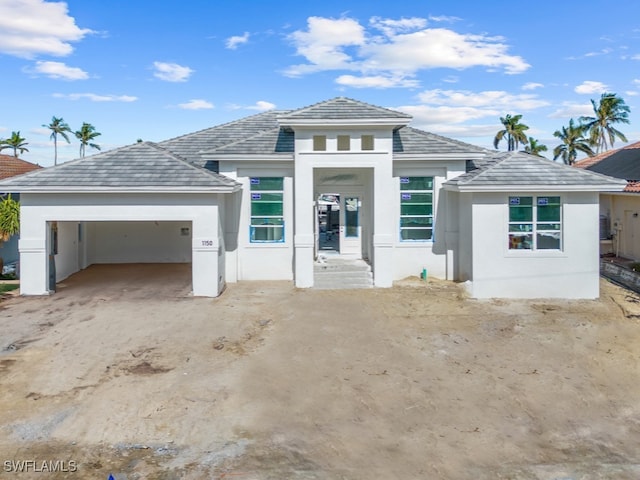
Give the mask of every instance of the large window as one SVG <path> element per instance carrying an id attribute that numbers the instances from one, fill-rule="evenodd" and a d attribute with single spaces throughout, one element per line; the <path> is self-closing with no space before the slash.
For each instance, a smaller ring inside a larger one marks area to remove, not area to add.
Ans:
<path id="1" fill-rule="evenodd" d="M 284 236 L 283 189 L 283 177 L 251 177 L 250 182 L 251 206 L 251 215 L 250 242 L 284 242 Z"/>
<path id="2" fill-rule="evenodd" d="M 433 237 L 433 177 L 400 177 L 400 237 L 401 241 L 430 241 Z"/>
<path id="3" fill-rule="evenodd" d="M 561 202 L 559 196 L 541 196 L 537 197 L 527 196 L 510 196 L 509 201 L 509 249 L 518 250 L 561 250 L 562 246 L 561 241 L 562 235 Z"/>

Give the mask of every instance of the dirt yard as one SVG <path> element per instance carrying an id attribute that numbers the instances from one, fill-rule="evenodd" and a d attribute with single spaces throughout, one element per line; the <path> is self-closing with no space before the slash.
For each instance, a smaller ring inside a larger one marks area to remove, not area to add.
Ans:
<path id="1" fill-rule="evenodd" d="M 466 298 L 457 284 L 409 279 L 390 289 L 343 291 L 296 290 L 287 282 L 247 282 L 230 286 L 219 299 L 190 298 L 188 267 L 134 266 L 125 271 L 112 267 L 93 267 L 69 279 L 52 298 L 13 298 L 0 303 L 0 478 L 32 479 L 107 479 L 111 473 L 116 480 L 227 479 L 372 479 L 575 480 L 640 478 L 640 298 L 603 281 L 601 301 L 477 301 Z"/>

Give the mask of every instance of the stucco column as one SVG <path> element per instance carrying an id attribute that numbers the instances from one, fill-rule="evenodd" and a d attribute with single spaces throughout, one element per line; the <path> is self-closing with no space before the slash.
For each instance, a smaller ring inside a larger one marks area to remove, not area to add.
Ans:
<path id="1" fill-rule="evenodd" d="M 224 280 L 221 276 L 221 272 L 219 266 L 220 244 L 218 230 L 219 215 L 217 206 L 212 206 L 209 214 L 206 219 L 199 217 L 193 221 L 192 254 L 192 287 L 194 296 L 217 297 L 220 293 Z"/>
<path id="2" fill-rule="evenodd" d="M 294 263 L 295 285 L 299 288 L 308 288 L 314 285 L 314 272 L 313 268 L 314 258 L 314 245 L 313 190 L 313 168 L 309 162 L 305 162 L 296 154 L 294 185 L 294 204 L 295 208 L 294 217 Z"/>
<path id="3" fill-rule="evenodd" d="M 19 241 L 20 265 L 20 291 L 21 295 L 49 295 L 48 284 L 47 229 L 47 222 L 38 215 L 32 207 L 21 207 L 21 237 Z"/>
<path id="4" fill-rule="evenodd" d="M 395 218 L 392 206 L 398 203 L 394 201 L 394 183 L 391 157 L 378 163 L 374 169 L 374 193 L 373 197 L 374 209 L 374 233 L 373 237 L 374 261 L 374 283 L 376 287 L 391 287 L 393 282 L 393 253 L 394 233 L 397 234 L 398 227 L 391 219 Z"/>

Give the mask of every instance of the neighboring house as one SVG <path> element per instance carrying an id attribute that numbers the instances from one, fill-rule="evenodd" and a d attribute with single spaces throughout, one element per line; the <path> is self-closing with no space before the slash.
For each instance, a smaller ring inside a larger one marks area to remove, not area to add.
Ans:
<path id="1" fill-rule="evenodd" d="M 336 255 L 367 260 L 371 264 L 375 287 L 389 287 L 399 279 L 428 270 L 428 276 L 466 282 L 473 297 L 543 297 L 594 298 L 599 296 L 598 216 L 600 191 L 622 190 L 626 183 L 522 153 L 498 153 L 412 128 L 407 114 L 341 97 L 296 110 L 267 112 L 158 143 L 142 142 L 1 182 L 0 188 L 22 193 L 21 290 L 24 295 L 49 293 L 50 255 L 54 255 L 57 281 L 94 263 L 191 262 L 193 295 L 217 297 L 227 283 L 248 280 L 290 280 L 299 288 L 314 287 L 320 234 L 317 198 L 329 193 L 340 201 Z"/>
<path id="2" fill-rule="evenodd" d="M 14 156 L 0 154 L 0 180 L 6 179 L 27 173 L 41 168 L 39 165 L 20 159 Z M 19 236 L 14 234 L 8 241 L 4 242 L 0 245 L 0 258 L 2 258 L 6 269 L 10 269 L 14 267 L 19 258 L 18 245 Z M 18 201 L 19 197 L 17 194 L 12 197 Z"/>
<path id="3" fill-rule="evenodd" d="M 640 261 L 640 141 L 621 148 L 604 152 L 577 162 L 574 166 L 586 170 L 625 180 L 627 184 L 622 192 L 603 192 L 600 197 L 601 229 L 601 253 L 613 253 L 619 256 Z"/>

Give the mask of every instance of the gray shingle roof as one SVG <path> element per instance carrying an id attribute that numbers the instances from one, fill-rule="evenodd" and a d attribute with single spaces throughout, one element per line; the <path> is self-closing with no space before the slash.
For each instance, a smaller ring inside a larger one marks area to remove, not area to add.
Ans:
<path id="1" fill-rule="evenodd" d="M 410 127 L 403 127 L 393 131 L 393 149 L 394 153 L 414 154 L 437 154 L 458 153 L 462 154 L 477 153 L 485 153 L 485 149 L 466 143 L 427 132 Z"/>
<path id="2" fill-rule="evenodd" d="M 504 152 L 488 155 L 485 159 L 475 160 L 467 162 L 467 173 L 447 181 L 444 185 L 463 190 L 497 190 L 512 189 L 517 190 L 528 187 L 539 189 L 550 189 L 557 190 L 561 189 L 608 190 L 621 190 L 627 184 L 623 181 L 602 175 L 577 169 L 540 157 L 523 153 Z"/>
<path id="3" fill-rule="evenodd" d="M 234 180 L 191 164 L 179 156 L 151 142 L 142 142 L 37 171 L 12 179 L 0 181 L 0 191 L 32 191 L 89 189 L 93 191 L 98 190 L 141 190 L 184 191 L 188 190 L 217 191 L 234 191 L 239 185 Z"/>
<path id="4" fill-rule="evenodd" d="M 606 175 L 631 181 L 636 181 L 640 180 L 640 142 L 637 142 L 618 149 L 604 152 L 592 157 L 588 157 L 574 164 L 575 167 L 581 168 Z"/>
<path id="5" fill-rule="evenodd" d="M 285 114 L 280 116 L 280 120 L 285 123 L 291 120 L 336 120 L 359 119 L 378 119 L 382 118 L 408 121 L 412 118 L 410 115 L 348 98 L 344 97 L 337 97 L 332 99 L 314 104 Z"/>
<path id="6" fill-rule="evenodd" d="M 219 155 L 238 155 L 242 154 L 251 155 L 265 155 L 280 154 L 285 155 L 293 159 L 294 147 L 294 133 L 281 127 L 277 127 L 270 130 L 261 132 L 248 138 L 245 138 L 230 144 L 219 147 L 206 153 L 211 153 Z"/>

